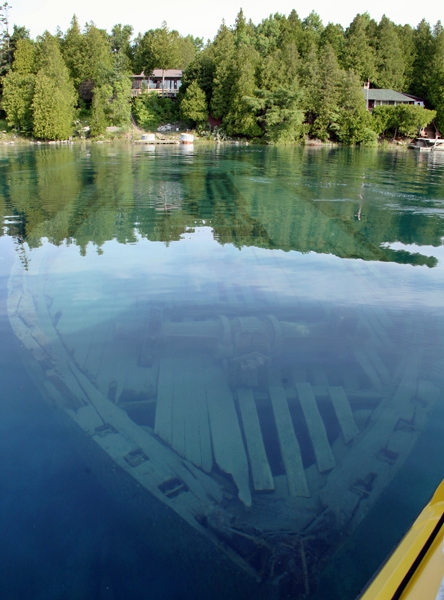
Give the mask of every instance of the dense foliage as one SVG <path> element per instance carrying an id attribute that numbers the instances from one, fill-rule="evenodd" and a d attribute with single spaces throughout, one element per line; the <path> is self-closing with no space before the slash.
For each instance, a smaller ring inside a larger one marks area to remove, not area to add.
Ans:
<path id="1" fill-rule="evenodd" d="M 436 116 L 437 124 L 444 132 L 444 35 L 439 22 L 433 30 L 424 20 L 415 28 L 396 25 L 384 16 L 378 24 L 367 13 L 357 16 L 346 30 L 330 22 L 325 28 L 317 13 L 312 13 L 302 21 L 294 10 L 288 17 L 280 14 L 272 15 L 256 26 L 240 12 L 232 29 L 222 24 L 213 42 L 205 47 L 185 71 L 180 96 L 185 99 L 189 87 L 196 82 L 205 93 L 207 103 L 213 116 L 221 120 L 228 134 L 263 138 L 272 142 L 296 141 L 306 134 L 324 141 L 332 140 L 350 144 L 375 144 L 378 135 L 396 135 L 413 136 Z M 374 88 L 387 88 L 421 97 L 429 108 L 436 108 L 436 113 L 417 106 L 406 105 L 393 112 L 390 122 L 381 128 L 381 110 L 372 116 L 367 110 L 363 87 L 369 80 Z"/>
<path id="2" fill-rule="evenodd" d="M 8 4 L 0 7 L 0 76 L 1 106 L 9 126 L 24 134 L 46 139 L 63 139 L 88 126 L 92 135 L 102 135 L 108 126 L 126 127 L 131 124 L 131 111 L 138 125 L 146 129 L 156 128 L 161 123 L 181 119 L 188 125 L 204 127 L 209 114 L 220 122 L 227 135 L 263 139 L 271 143 L 299 141 L 306 136 L 350 144 L 375 144 L 378 136 L 413 136 L 436 116 L 436 126 L 444 133 L 444 31 L 439 21 L 433 29 L 424 19 L 416 27 L 397 25 L 384 16 L 378 24 L 367 14 L 358 14 L 347 28 L 331 23 L 325 26 L 314 11 L 302 21 L 294 10 L 287 16 L 277 13 L 255 25 L 240 11 L 232 28 L 222 24 L 214 39 L 204 46 L 202 39 L 170 31 L 165 23 L 133 38 L 132 26 L 117 24 L 109 34 L 90 22 L 81 28 L 75 15 L 68 30 L 52 36 L 47 32 L 33 41 L 25 27 L 16 27 L 9 33 Z M 181 89 L 177 101 L 146 93 L 131 99 L 131 73 L 150 73 L 155 68 L 163 70 L 177 68 L 184 70 Z M 382 107 L 369 114 L 362 88 L 368 80 L 374 88 L 387 88 L 424 98 L 428 110 L 417 106 Z"/>

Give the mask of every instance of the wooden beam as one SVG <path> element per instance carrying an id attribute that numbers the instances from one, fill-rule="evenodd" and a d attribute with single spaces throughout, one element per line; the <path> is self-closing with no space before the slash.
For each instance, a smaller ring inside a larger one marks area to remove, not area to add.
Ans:
<path id="1" fill-rule="evenodd" d="M 283 387 L 271 386 L 269 392 L 274 414 L 278 435 L 282 459 L 284 463 L 290 496 L 297 496 L 310 497 L 310 493 L 308 487 L 303 466 L 300 448 L 294 430 L 284 388 Z"/>
<path id="2" fill-rule="evenodd" d="M 237 395 L 249 457 L 254 489 L 258 491 L 270 490 L 274 490 L 274 484 L 263 441 L 260 425 L 253 393 L 251 389 L 247 388 L 238 388 Z"/>
<path id="3" fill-rule="evenodd" d="M 348 398 L 343 388 L 339 386 L 329 386 L 329 392 L 341 429 L 344 440 L 346 444 L 353 440 L 358 435 L 359 431 L 354 419 Z"/>
<path id="4" fill-rule="evenodd" d="M 298 396 L 304 415 L 313 447 L 319 471 L 322 472 L 327 471 L 335 467 L 336 463 L 329 444 L 324 423 L 320 414 L 312 388 L 309 383 L 297 383 Z"/>
<path id="5" fill-rule="evenodd" d="M 172 359 L 168 357 L 163 357 L 160 361 L 158 383 L 158 389 L 154 430 L 155 434 L 171 445 L 172 437 L 172 413 L 173 391 L 173 370 Z"/>
<path id="6" fill-rule="evenodd" d="M 377 372 L 366 353 L 363 350 L 357 349 L 354 350 L 354 355 L 357 361 L 375 388 L 375 389 L 380 390 L 382 389 L 382 385 L 381 381 Z"/>
<path id="7" fill-rule="evenodd" d="M 245 506 L 250 507 L 252 503 L 249 482 L 248 462 L 243 442 L 233 398 L 224 373 L 222 369 L 212 365 L 207 370 L 206 392 L 207 396 L 208 410 L 214 459 L 222 471 L 231 474 L 238 489 L 238 496 Z"/>

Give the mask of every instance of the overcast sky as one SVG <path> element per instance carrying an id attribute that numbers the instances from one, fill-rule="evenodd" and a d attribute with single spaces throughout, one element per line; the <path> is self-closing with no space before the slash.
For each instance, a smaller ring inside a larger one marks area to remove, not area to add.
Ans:
<path id="1" fill-rule="evenodd" d="M 123 2 L 115 0 L 77 0 L 73 2 L 61 0 L 7 0 L 11 6 L 9 23 L 27 26 L 33 38 L 47 29 L 53 34 L 58 26 L 65 32 L 75 11 L 81 25 L 91 20 L 99 27 L 110 31 L 113 25 L 119 23 L 132 25 L 136 34 L 160 26 L 165 19 L 170 29 L 176 29 L 183 35 L 190 34 L 206 39 L 214 37 L 223 18 L 231 26 L 241 5 L 247 19 L 251 18 L 255 25 L 271 13 L 279 12 L 288 15 L 294 7 L 302 19 L 312 10 L 317 12 L 325 25 L 329 22 L 340 23 L 346 28 L 358 13 L 369 12 L 371 17 L 379 21 L 384 13 L 397 24 L 408 24 L 415 26 L 424 18 L 433 25 L 440 19 L 444 20 L 444 10 L 442 2 L 438 0 L 431 0 L 423 3 L 416 0 L 347 0 L 313 0 L 309 3 L 298 0 L 276 0 L 269 2 L 254 0 L 224 0 L 215 2 L 200 0 L 168 0 L 164 2 L 145 0 L 128 0 Z"/>

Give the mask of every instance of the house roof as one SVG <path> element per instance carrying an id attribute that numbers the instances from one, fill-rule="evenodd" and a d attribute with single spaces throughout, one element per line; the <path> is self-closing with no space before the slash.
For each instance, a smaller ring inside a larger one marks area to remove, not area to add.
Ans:
<path id="1" fill-rule="evenodd" d="M 363 92 L 366 99 L 370 100 L 381 101 L 408 102 L 412 102 L 412 98 L 408 96 L 390 89 L 371 89 L 363 88 Z"/>
<path id="2" fill-rule="evenodd" d="M 164 72 L 165 78 L 182 78 L 182 70 L 178 69 L 169 69 Z M 150 76 L 151 77 L 162 78 L 162 69 L 154 69 Z M 139 74 L 134 74 L 130 77 L 137 78 L 146 78 L 148 77 L 143 71 Z"/>
<path id="3" fill-rule="evenodd" d="M 167 69 L 169 70 L 165 70 L 165 77 L 174 78 L 181 78 L 182 76 L 182 70 L 176 69 Z M 162 70 L 160 69 L 154 69 L 152 75 L 152 76 L 157 77 L 162 77 Z"/>

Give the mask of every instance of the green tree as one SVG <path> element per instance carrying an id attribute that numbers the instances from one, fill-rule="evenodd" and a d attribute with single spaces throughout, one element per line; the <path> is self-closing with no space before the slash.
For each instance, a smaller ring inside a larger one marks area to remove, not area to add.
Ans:
<path id="1" fill-rule="evenodd" d="M 91 107 L 90 126 L 90 132 L 93 137 L 105 134 L 108 121 L 107 114 L 107 109 L 111 95 L 112 97 L 112 87 L 108 84 L 101 86 L 95 86 L 93 93 L 93 98 Z"/>
<path id="2" fill-rule="evenodd" d="M 409 137 L 414 137 L 418 135 L 420 129 L 424 127 L 435 118 L 436 112 L 421 107 L 416 105 L 401 105 L 393 106 L 376 106 L 372 112 L 371 127 L 378 135 L 385 134 L 383 135 L 391 134 L 394 138 L 399 134 Z"/>
<path id="3" fill-rule="evenodd" d="M 178 49 L 178 59 L 175 66 L 176 68 L 184 70 L 194 61 L 201 47 L 203 42 L 200 38 L 195 38 L 190 35 L 185 36 L 185 37 L 178 35 L 176 41 Z"/>
<path id="4" fill-rule="evenodd" d="M 332 46 L 328 45 L 320 52 L 318 75 L 315 80 L 311 100 L 312 106 L 310 107 L 314 117 L 310 130 L 312 136 L 322 140 L 326 140 L 337 133 L 338 127 L 339 109 L 340 103 L 341 87 L 343 80 L 343 73 L 339 67 L 335 53 Z"/>
<path id="5" fill-rule="evenodd" d="M 114 79 L 112 87 L 112 94 L 109 100 L 109 109 L 108 111 L 110 124 L 115 126 L 124 127 L 129 125 L 131 120 L 131 79 L 123 75 Z"/>
<path id="6" fill-rule="evenodd" d="M 430 66 L 434 60 L 434 40 L 429 23 L 423 19 L 418 25 L 414 31 L 415 56 L 412 68 L 412 78 L 409 91 L 418 96 L 424 98 L 429 99 L 429 87 L 431 72 Z"/>
<path id="7" fill-rule="evenodd" d="M 398 25 L 396 28 L 401 50 L 403 55 L 404 71 L 404 91 L 409 91 L 412 85 L 413 71 L 413 66 L 415 58 L 415 54 L 414 29 L 409 25 Z"/>
<path id="8" fill-rule="evenodd" d="M 11 7 L 6 1 L 3 5 L 0 5 L 0 76 L 4 76 L 9 70 L 11 66 L 12 60 L 9 27 L 9 11 Z"/>
<path id="9" fill-rule="evenodd" d="M 34 42 L 27 38 L 23 39 L 19 39 L 16 44 L 16 48 L 14 54 L 13 70 L 22 75 L 26 75 L 32 73 L 36 73 L 37 68 L 36 59 L 36 48 Z"/>
<path id="10" fill-rule="evenodd" d="M 181 85 L 178 96 L 180 100 L 186 92 L 187 88 L 193 81 L 197 81 L 198 85 L 205 93 L 207 105 L 210 106 L 213 92 L 213 82 L 215 67 L 213 56 L 213 47 L 209 46 L 199 53 L 192 63 L 191 62 L 183 73 Z"/>
<path id="11" fill-rule="evenodd" d="M 131 25 L 116 24 L 113 28 L 109 39 L 112 53 L 116 62 L 117 61 L 119 65 L 119 70 L 122 72 L 127 72 L 130 74 L 133 69 L 132 58 L 132 53 L 130 40 L 133 33 L 133 29 Z"/>
<path id="12" fill-rule="evenodd" d="M 224 117 L 222 123 L 229 135 L 240 135 L 250 137 L 256 137 L 263 134 L 250 107 L 247 98 L 252 97 L 257 86 L 256 73 L 259 64 L 260 56 L 253 46 L 242 45 L 237 51 L 231 65 L 233 81 L 232 81 L 230 102 L 227 114 Z"/>
<path id="13" fill-rule="evenodd" d="M 41 65 L 36 77 L 34 94 L 32 106 L 33 114 L 33 133 L 35 137 L 43 139 L 54 139 L 59 140 L 66 139 L 71 135 L 75 110 L 75 93 L 72 81 L 69 76 L 69 72 L 63 60 L 57 39 L 46 31 L 39 43 Z"/>
<path id="14" fill-rule="evenodd" d="M 26 135 L 32 133 L 33 122 L 32 101 L 33 101 L 35 82 L 35 75 L 31 74 L 24 74 L 11 70 L 3 80 L 3 86 L 2 107 L 6 114 L 6 119 L 9 126 Z"/>
<path id="15" fill-rule="evenodd" d="M 428 97 L 432 103 L 437 112 L 436 120 L 436 124 L 440 132 L 444 132 L 444 32 L 439 22 L 435 28 L 434 49 L 433 58 L 429 67 L 430 82 L 428 88 Z"/>
<path id="16" fill-rule="evenodd" d="M 111 82 L 114 69 L 114 64 L 110 41 L 106 31 L 98 28 L 92 22 L 87 24 L 83 35 L 82 54 L 83 63 L 80 72 L 80 76 L 81 82 L 88 80 L 92 80 L 95 85 L 101 86 Z"/>
<path id="17" fill-rule="evenodd" d="M 255 37 L 254 27 L 251 21 L 247 22 L 241 8 L 238 14 L 237 14 L 233 31 L 236 47 L 238 48 L 243 45 L 251 45 Z"/>
<path id="18" fill-rule="evenodd" d="M 340 59 L 341 66 L 348 71 L 352 70 L 358 77 L 362 84 L 368 80 L 374 81 L 376 76 L 375 57 L 375 53 L 369 42 L 369 38 L 367 34 L 367 27 L 370 21 L 370 16 L 366 13 L 363 15 L 358 14 L 347 29 L 345 33 L 345 40 L 342 55 Z"/>
<path id="19" fill-rule="evenodd" d="M 420 129 L 423 128 L 433 120 L 436 116 L 436 111 L 429 110 L 417 105 L 407 105 L 402 104 L 395 107 L 394 106 L 398 130 L 401 135 L 409 137 L 416 137 L 419 133 Z"/>
<path id="20" fill-rule="evenodd" d="M 370 124 L 370 116 L 366 108 L 366 104 L 362 90 L 361 83 L 355 73 L 351 71 L 343 74 L 340 89 L 338 106 L 339 104 L 339 109 L 335 134 L 338 140 L 347 144 L 355 144 L 363 142 Z"/>
<path id="21" fill-rule="evenodd" d="M 179 117 L 177 106 L 179 104 L 168 97 L 161 97 L 156 94 L 143 94 L 136 97 L 134 103 L 134 112 L 138 125 L 146 130 L 155 130 L 161 124 L 176 121 Z"/>
<path id="22" fill-rule="evenodd" d="M 302 104 L 303 92 L 295 80 L 290 86 L 284 87 L 277 87 L 273 91 L 267 90 L 256 90 L 254 98 L 249 98 L 248 100 L 251 107 L 255 112 L 260 123 L 262 123 L 265 131 L 265 139 L 271 143 L 275 144 L 289 142 L 298 141 L 303 137 L 305 130 L 303 125 L 304 117 L 303 102 Z"/>
<path id="23" fill-rule="evenodd" d="M 282 19 L 281 24 L 281 28 L 282 44 L 294 43 L 298 49 L 298 53 L 301 47 L 303 35 L 302 22 L 299 17 L 296 11 L 293 9 L 290 13 L 287 19 Z"/>
<path id="24" fill-rule="evenodd" d="M 169 69 L 176 68 L 180 59 L 179 48 L 177 42 L 177 37 L 175 33 L 169 31 L 166 22 L 162 22 L 162 27 L 157 29 L 146 32 L 140 42 L 135 58 L 137 69 L 148 75 L 156 68 L 162 69 L 162 91 L 164 88 L 164 78 L 165 70 Z"/>
<path id="25" fill-rule="evenodd" d="M 68 68 L 72 80 L 77 89 L 84 78 L 84 48 L 83 50 L 84 42 L 83 37 L 76 15 L 73 15 L 70 26 L 61 42 L 62 53 L 65 63 Z"/>
<path id="26" fill-rule="evenodd" d="M 344 30 L 342 26 L 338 24 L 329 23 L 325 28 L 320 35 L 319 44 L 320 48 L 325 47 L 328 43 L 334 49 L 335 53 L 338 58 L 342 55 L 345 37 L 344 36 Z"/>
<path id="27" fill-rule="evenodd" d="M 402 91 L 404 87 L 404 76 L 405 68 L 403 54 L 399 38 L 394 24 L 384 15 L 379 23 L 377 31 L 376 49 L 377 77 L 377 83 L 379 87 Z"/>
<path id="28" fill-rule="evenodd" d="M 213 44 L 213 59 L 215 68 L 214 73 L 211 107 L 212 114 L 217 118 L 223 119 L 228 114 L 231 104 L 234 91 L 234 84 L 235 80 L 234 65 L 236 51 L 233 33 L 223 23 L 217 34 Z"/>
<path id="29" fill-rule="evenodd" d="M 286 28 L 286 24 L 287 18 L 277 12 L 275 15 L 271 15 L 267 18 L 263 19 L 256 28 L 254 42 L 256 48 L 261 55 L 265 56 L 275 51 L 288 41 L 284 39 L 283 32 Z M 294 39 L 290 41 L 294 43 Z"/>
<path id="30" fill-rule="evenodd" d="M 302 36 L 301 36 L 298 49 L 301 57 L 306 57 L 312 47 L 318 49 L 320 41 L 321 35 L 324 29 L 320 16 L 316 12 L 312 11 L 302 22 Z"/>
<path id="31" fill-rule="evenodd" d="M 373 131 L 374 131 L 379 135 L 384 135 L 391 130 L 395 131 L 396 127 L 396 123 L 394 110 L 395 106 L 381 105 L 375 107 L 372 112 L 370 125 Z"/>
<path id="32" fill-rule="evenodd" d="M 208 108 L 205 94 L 196 81 L 194 81 L 187 89 L 180 105 L 180 110 L 181 116 L 184 120 L 192 122 L 198 126 L 202 126 L 207 121 L 208 115 Z"/>

